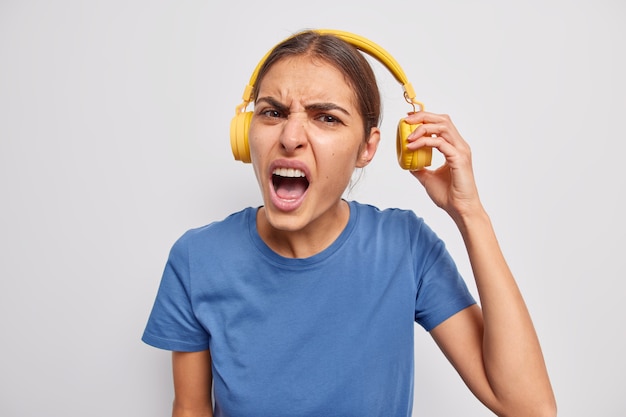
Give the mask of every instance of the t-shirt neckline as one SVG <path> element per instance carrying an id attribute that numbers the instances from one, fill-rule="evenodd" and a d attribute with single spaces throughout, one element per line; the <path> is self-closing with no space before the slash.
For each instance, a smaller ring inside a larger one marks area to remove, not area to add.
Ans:
<path id="1" fill-rule="evenodd" d="M 317 254 L 304 258 L 291 258 L 280 255 L 273 250 L 263 241 L 258 232 L 256 224 L 256 214 L 260 207 L 247 209 L 247 219 L 249 234 L 253 244 L 260 253 L 264 257 L 270 262 L 282 267 L 296 267 L 301 268 L 305 266 L 317 264 L 324 261 L 335 254 L 344 244 L 354 230 L 359 215 L 358 208 L 358 204 L 352 201 L 347 201 L 349 208 L 349 217 L 348 222 L 340 234 L 333 243 Z"/>

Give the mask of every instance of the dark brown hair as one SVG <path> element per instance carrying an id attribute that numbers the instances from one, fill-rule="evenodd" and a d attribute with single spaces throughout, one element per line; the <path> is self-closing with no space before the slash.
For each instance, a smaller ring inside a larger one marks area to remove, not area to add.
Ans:
<path id="1" fill-rule="evenodd" d="M 365 58 L 354 46 L 331 34 L 324 34 L 307 30 L 288 38 L 276 46 L 269 54 L 259 70 L 253 95 L 254 102 L 258 97 L 259 87 L 269 69 L 277 62 L 284 58 L 307 55 L 324 61 L 335 67 L 344 74 L 345 79 L 354 91 L 357 106 L 363 119 L 364 134 L 367 139 L 371 128 L 379 126 L 381 114 L 381 103 L 380 94 L 374 73 L 371 66 Z"/>

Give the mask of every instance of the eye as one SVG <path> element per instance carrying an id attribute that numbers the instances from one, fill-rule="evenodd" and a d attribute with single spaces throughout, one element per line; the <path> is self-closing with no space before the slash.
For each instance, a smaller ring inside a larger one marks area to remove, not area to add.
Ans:
<path id="1" fill-rule="evenodd" d="M 262 115 L 269 118 L 278 118 L 283 117 L 282 113 L 279 111 L 275 109 L 264 109 L 259 113 Z"/>
<path id="2" fill-rule="evenodd" d="M 316 119 L 326 124 L 332 125 L 343 124 L 341 120 L 334 116 L 329 114 L 322 114 L 316 117 L 318 118 Z"/>

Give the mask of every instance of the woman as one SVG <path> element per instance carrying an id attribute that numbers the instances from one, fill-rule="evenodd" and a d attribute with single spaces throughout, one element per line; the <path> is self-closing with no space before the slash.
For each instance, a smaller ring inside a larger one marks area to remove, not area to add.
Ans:
<path id="1" fill-rule="evenodd" d="M 254 110 L 249 129 L 250 156 L 263 198 L 263 207 L 245 209 L 223 220 L 186 233 L 173 246 L 143 339 L 146 343 L 173 351 L 174 416 L 343 416 L 411 416 L 413 392 L 413 338 L 415 321 L 428 331 L 476 397 L 499 416 L 554 416 L 555 402 L 539 344 L 528 311 L 498 245 L 489 217 L 481 204 L 473 176 L 470 149 L 447 116 L 421 111 L 407 115 L 407 122 L 419 126 L 409 137 L 409 149 L 436 147 L 445 157 L 444 165 L 435 170 L 412 171 L 434 202 L 452 216 L 466 245 L 482 307 L 471 296 L 443 244 L 421 219 L 407 210 L 382 210 L 342 198 L 355 168 L 363 168 L 374 158 L 379 142 L 380 98 L 372 68 L 353 46 L 332 35 L 305 31 L 282 42 L 271 52 L 259 70 L 254 95 Z"/>

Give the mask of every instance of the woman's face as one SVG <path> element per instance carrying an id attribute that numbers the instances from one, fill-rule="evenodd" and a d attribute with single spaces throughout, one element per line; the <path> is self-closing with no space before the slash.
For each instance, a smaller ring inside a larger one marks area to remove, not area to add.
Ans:
<path id="1" fill-rule="evenodd" d="M 306 56 L 297 56 L 280 60 L 271 67 L 260 84 L 249 133 L 249 141 L 253 166 L 263 195 L 265 216 L 274 229 L 289 232 L 300 231 L 316 224 L 321 226 L 332 224 L 332 218 L 337 215 L 342 195 L 348 184 L 355 167 L 363 167 L 369 162 L 375 153 L 379 137 L 378 128 L 373 128 L 364 142 L 363 121 L 356 105 L 354 92 L 340 71 L 326 62 Z"/>

